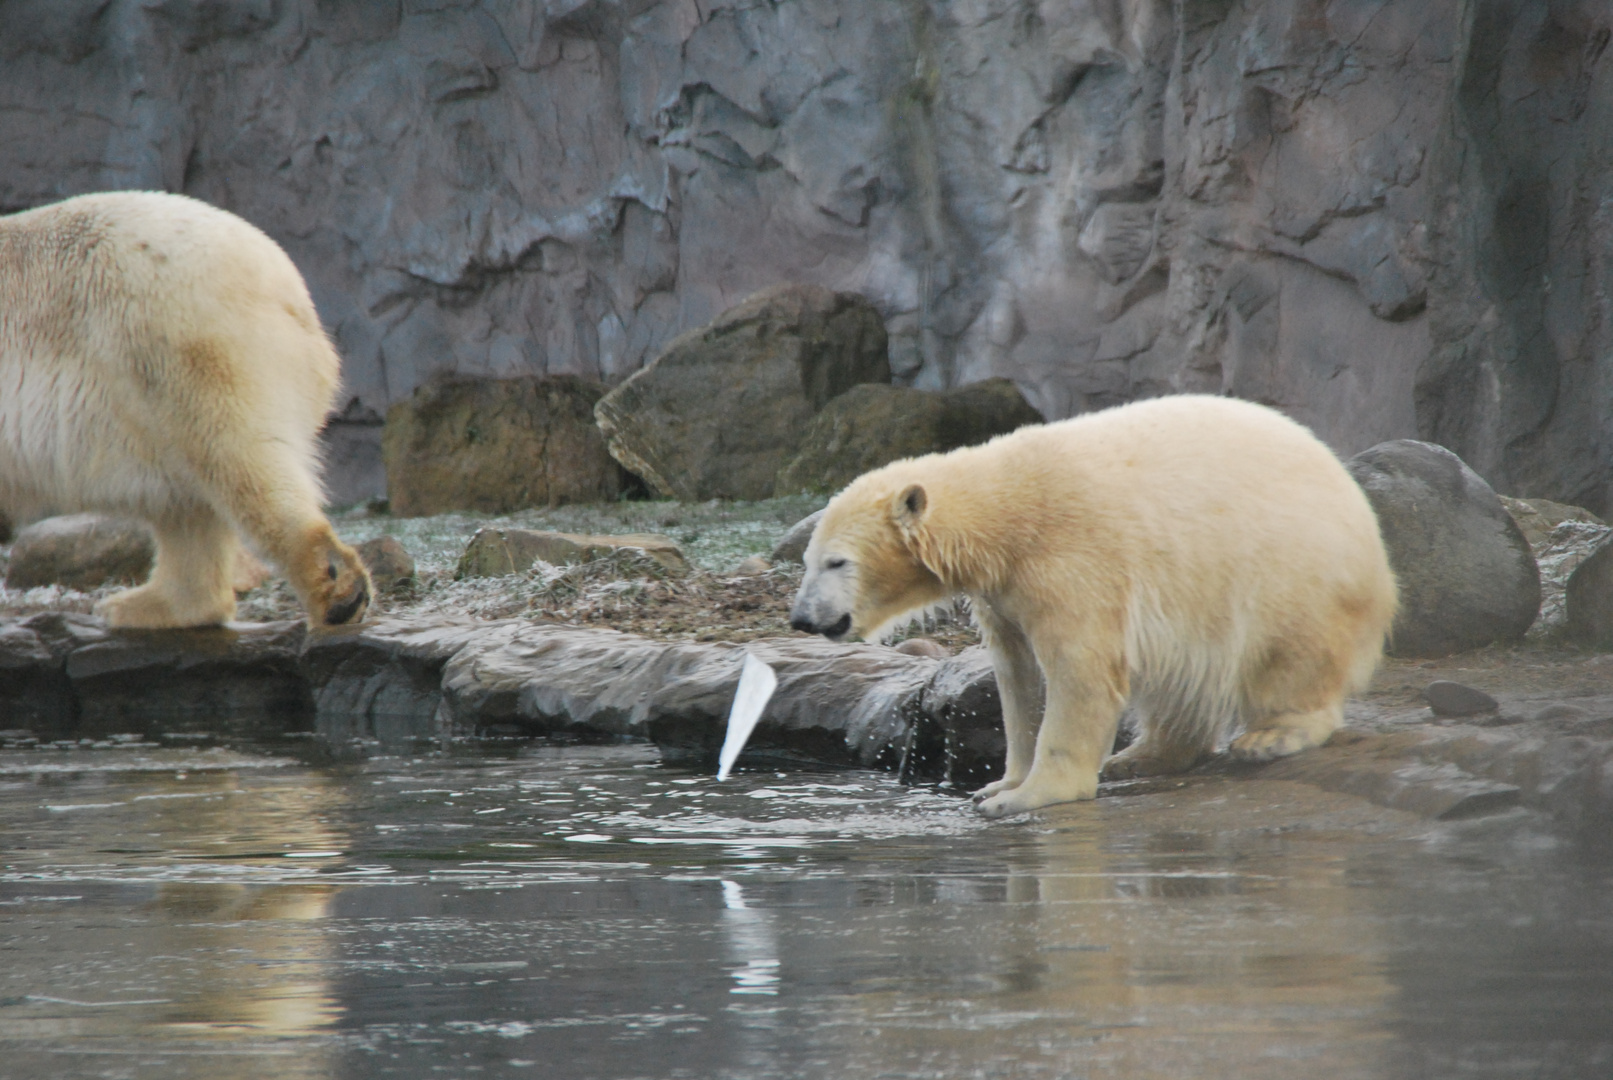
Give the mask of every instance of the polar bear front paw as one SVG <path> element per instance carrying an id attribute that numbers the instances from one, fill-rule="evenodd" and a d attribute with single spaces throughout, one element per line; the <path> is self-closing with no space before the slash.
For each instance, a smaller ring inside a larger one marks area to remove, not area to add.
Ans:
<path id="1" fill-rule="evenodd" d="M 1016 787 L 998 793 L 979 802 L 976 808 L 982 815 L 994 819 L 1027 812 L 1060 803 L 1095 799 L 1097 790 L 1097 778 L 1094 774 L 1089 781 L 1060 786 L 1036 782 L 1030 779 Z"/>
<path id="2" fill-rule="evenodd" d="M 1006 778 L 988 784 L 972 793 L 970 797 L 972 801 L 978 804 L 1000 793 L 1014 789 L 1022 783 L 1023 778 L 1012 779 Z"/>
<path id="3" fill-rule="evenodd" d="M 313 580 L 305 601 L 309 626 L 314 627 L 347 625 L 361 621 L 368 612 L 373 594 L 373 587 L 368 571 L 354 550 L 331 535 L 320 537 L 324 550 L 315 549 L 314 562 L 323 571 L 313 575 Z"/>

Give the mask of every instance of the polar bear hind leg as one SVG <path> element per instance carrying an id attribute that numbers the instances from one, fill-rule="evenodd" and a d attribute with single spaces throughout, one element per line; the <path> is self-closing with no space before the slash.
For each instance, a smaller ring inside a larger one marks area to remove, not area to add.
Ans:
<path id="1" fill-rule="evenodd" d="M 1360 633 L 1347 608 L 1329 629 L 1325 623 L 1290 628 L 1286 636 L 1268 645 L 1247 680 L 1244 709 L 1245 731 L 1229 743 L 1229 755 L 1245 761 L 1265 761 L 1286 756 L 1323 744 L 1343 722 L 1343 705 L 1353 683 L 1366 681 L 1351 668 L 1369 671 L 1376 665 L 1382 633 Z"/>
<path id="2" fill-rule="evenodd" d="M 214 625 L 230 620 L 235 615 L 235 594 L 232 586 L 236 553 L 239 546 L 232 525 L 207 506 L 199 504 L 173 511 L 150 522 L 156 538 L 155 566 L 147 584 L 111 595 L 98 604 L 96 610 L 112 627 L 149 629 Z"/>
<path id="3" fill-rule="evenodd" d="M 1323 744 L 1342 723 L 1342 701 L 1332 705 L 1308 711 L 1285 713 L 1262 719 L 1232 741 L 1228 749 L 1232 757 L 1247 761 L 1266 761 L 1290 755 Z"/>
<path id="4" fill-rule="evenodd" d="M 319 492 L 309 464 L 284 448 L 286 443 L 265 441 L 257 453 L 231 452 L 219 446 L 210 447 L 198 471 L 216 478 L 216 496 L 240 530 L 255 541 L 261 552 L 282 569 L 306 611 L 310 626 L 342 625 L 363 618 L 372 596 L 369 574 L 354 550 L 337 538 L 320 508 Z M 226 584 L 233 578 L 234 546 L 221 549 Z"/>

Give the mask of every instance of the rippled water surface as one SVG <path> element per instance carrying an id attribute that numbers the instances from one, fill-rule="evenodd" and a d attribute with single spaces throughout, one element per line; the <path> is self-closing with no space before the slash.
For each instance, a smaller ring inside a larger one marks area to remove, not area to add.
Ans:
<path id="1" fill-rule="evenodd" d="M 320 768 L 269 753 L 141 748 L 4 752 L 0 764 L 0 1077 L 1234 1077 L 1613 1076 L 1613 873 L 1606 858 L 1550 840 L 1521 817 L 1441 827 L 1296 784 L 1213 776 L 1171 782 L 1005 824 L 980 822 L 959 799 L 866 773 L 742 771 L 726 782 L 660 764 L 650 748 L 616 746 L 527 749 L 514 756 L 441 755 Z"/>

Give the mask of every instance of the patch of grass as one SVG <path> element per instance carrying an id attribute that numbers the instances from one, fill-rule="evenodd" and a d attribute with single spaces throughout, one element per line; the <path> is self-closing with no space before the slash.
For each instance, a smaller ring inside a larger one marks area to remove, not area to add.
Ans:
<path id="1" fill-rule="evenodd" d="M 396 518 L 359 509 L 333 515 L 332 522 L 343 539 L 354 545 L 379 536 L 394 536 L 416 560 L 417 579 L 394 592 L 375 597 L 372 613 L 413 617 L 519 618 L 624 631 L 667 640 L 738 641 L 791 635 L 789 609 L 803 572 L 799 566 L 777 566 L 763 573 L 738 578 L 731 573 L 744 558 L 767 555 L 791 525 L 826 505 L 826 498 L 802 495 L 752 502 L 687 503 L 648 501 L 569 506 L 504 515 L 448 514 L 419 518 Z M 661 533 L 676 542 L 694 569 L 679 577 L 645 556 L 628 549 L 582 564 L 554 566 L 541 562 L 525 573 L 458 580 L 453 576 L 466 545 L 477 530 L 485 527 L 538 529 L 587 534 Z M 15 615 L 44 610 L 85 611 L 117 586 L 82 593 L 51 587 L 23 593 L 0 590 L 0 614 Z M 286 580 L 277 576 L 239 598 L 237 620 L 251 622 L 299 619 L 304 614 Z M 933 637 L 954 650 L 979 640 L 964 608 L 924 619 L 893 635 L 893 640 L 921 634 Z"/>
<path id="2" fill-rule="evenodd" d="M 675 541 L 693 566 L 712 573 L 725 573 L 752 554 L 766 556 L 790 526 L 826 505 L 825 496 L 800 495 L 750 502 L 712 500 L 695 504 L 663 500 L 571 505 L 499 515 L 457 513 L 418 518 L 399 518 L 370 514 L 361 509 L 334 516 L 333 523 L 343 539 L 355 544 L 382 535 L 394 536 L 411 552 L 421 572 L 453 569 L 470 538 L 480 527 L 517 528 L 601 535 L 650 532 L 666 535 Z"/>

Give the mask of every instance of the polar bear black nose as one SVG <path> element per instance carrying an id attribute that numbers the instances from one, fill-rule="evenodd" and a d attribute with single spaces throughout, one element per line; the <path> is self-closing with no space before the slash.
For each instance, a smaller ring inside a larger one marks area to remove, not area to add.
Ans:
<path id="1" fill-rule="evenodd" d="M 790 625 L 792 629 L 803 632 L 812 633 L 816 633 L 817 631 L 811 620 L 803 615 L 797 614 L 792 614 Z"/>

